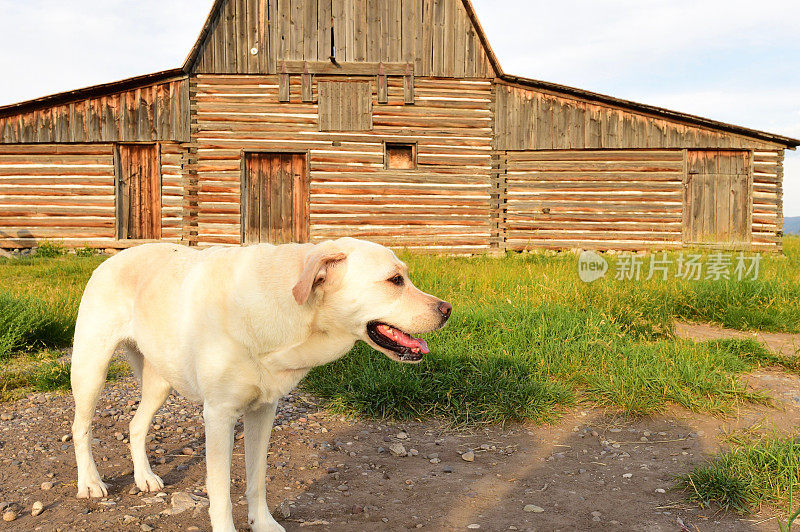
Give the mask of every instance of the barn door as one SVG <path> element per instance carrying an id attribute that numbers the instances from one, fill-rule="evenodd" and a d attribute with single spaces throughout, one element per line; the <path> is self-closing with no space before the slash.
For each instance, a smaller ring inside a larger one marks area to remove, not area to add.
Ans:
<path id="1" fill-rule="evenodd" d="M 161 239 L 161 178 L 157 145 L 131 144 L 117 146 L 116 155 L 117 189 L 117 205 L 118 239 Z"/>
<path id="2" fill-rule="evenodd" d="M 687 177 L 684 204 L 684 239 L 685 243 L 704 244 L 738 244 L 749 243 L 751 239 L 752 201 L 752 181 L 750 175 L 750 159 L 749 152 L 720 150 L 689 150 L 687 154 Z"/>
<path id="3" fill-rule="evenodd" d="M 306 155 L 291 153 L 246 153 L 245 158 L 242 196 L 243 242 L 248 245 L 263 242 L 278 244 L 292 242 L 308 242 L 309 236 L 308 182 L 306 171 Z"/>

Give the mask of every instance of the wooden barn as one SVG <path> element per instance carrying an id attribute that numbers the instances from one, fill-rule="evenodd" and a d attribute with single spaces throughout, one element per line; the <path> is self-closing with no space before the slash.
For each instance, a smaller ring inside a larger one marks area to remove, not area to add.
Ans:
<path id="1" fill-rule="evenodd" d="M 798 147 L 798 140 L 567 87 L 504 74 L 468 0 L 217 0 L 196 44 L 181 68 L 0 107 L 0 248 L 31 247 L 45 239 L 71 246 L 118 248 L 159 239 L 199 246 L 262 242 L 317 241 L 347 235 L 418 250 L 465 253 L 542 248 L 651 249 L 699 245 L 779 251 L 782 233 L 782 163 L 785 149 Z"/>

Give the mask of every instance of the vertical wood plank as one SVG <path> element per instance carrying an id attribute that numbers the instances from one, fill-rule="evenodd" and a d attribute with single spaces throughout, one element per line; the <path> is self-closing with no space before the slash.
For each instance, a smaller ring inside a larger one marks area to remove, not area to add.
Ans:
<path id="1" fill-rule="evenodd" d="M 379 104 L 384 104 L 388 103 L 388 81 L 383 64 L 382 62 L 379 66 L 377 80 L 377 99 Z"/>
<path id="2" fill-rule="evenodd" d="M 320 29 L 321 38 L 318 44 L 318 61 L 325 61 L 331 58 L 333 21 L 332 0 L 318 0 L 318 22 Z"/>

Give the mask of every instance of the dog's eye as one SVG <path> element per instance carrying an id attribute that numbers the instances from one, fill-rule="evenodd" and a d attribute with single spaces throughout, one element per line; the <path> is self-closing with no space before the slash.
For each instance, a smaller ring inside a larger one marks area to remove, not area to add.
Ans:
<path id="1" fill-rule="evenodd" d="M 397 286 L 403 286 L 404 284 L 404 277 L 399 274 L 387 280 L 389 282 Z"/>

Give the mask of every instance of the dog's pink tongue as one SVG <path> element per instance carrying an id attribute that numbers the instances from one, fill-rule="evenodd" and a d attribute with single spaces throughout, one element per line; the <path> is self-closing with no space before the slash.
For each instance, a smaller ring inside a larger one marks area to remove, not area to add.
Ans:
<path id="1" fill-rule="evenodd" d="M 426 341 L 422 339 L 417 339 L 420 349 L 424 354 L 428 354 L 430 351 L 428 345 Z"/>
<path id="2" fill-rule="evenodd" d="M 392 329 L 386 326 L 380 326 L 379 331 L 386 336 L 390 338 L 398 344 L 411 349 L 419 349 L 421 352 L 426 354 L 430 352 L 427 342 L 424 340 L 413 337 L 396 329 Z"/>

